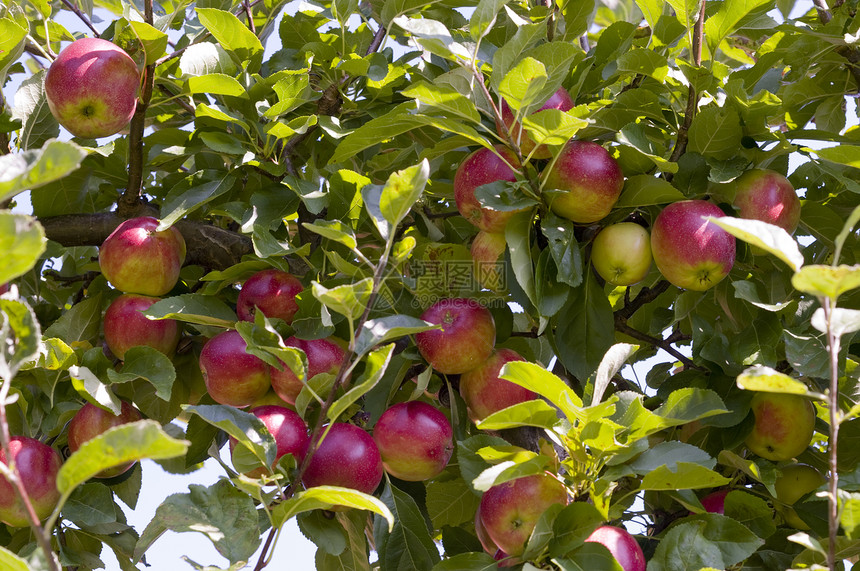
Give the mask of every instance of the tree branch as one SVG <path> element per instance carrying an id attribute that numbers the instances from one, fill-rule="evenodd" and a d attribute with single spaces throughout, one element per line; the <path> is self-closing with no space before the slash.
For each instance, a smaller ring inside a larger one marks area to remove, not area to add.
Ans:
<path id="1" fill-rule="evenodd" d="M 625 322 L 620 322 L 616 319 L 615 327 L 616 331 L 620 332 L 640 341 L 645 342 L 662 349 L 674 357 L 683 364 L 686 368 L 690 368 L 700 370 L 704 369 L 682 354 L 669 343 L 665 340 L 650 336 L 631 327 Z"/>
<path id="2" fill-rule="evenodd" d="M 100 34 L 97 29 L 96 29 L 87 15 L 82 12 L 78 7 L 68 0 L 61 0 L 64 5 L 81 19 L 94 34 L 96 38 L 100 38 Z"/>
<path id="3" fill-rule="evenodd" d="M 827 24 L 832 20 L 832 16 L 825 0 L 812 0 L 818 13 L 819 18 L 822 24 Z"/>
<path id="4" fill-rule="evenodd" d="M 689 87 L 687 105 L 684 117 L 684 122 L 679 128 L 674 149 L 670 157 L 670 161 L 675 162 L 685 153 L 688 140 L 688 132 L 697 109 L 698 99 L 698 94 L 692 82 Z M 704 28 L 706 0 L 701 0 L 701 4 L 697 20 L 694 26 L 694 30 L 692 42 L 693 64 L 697 67 L 701 66 L 702 56 L 702 44 L 704 33 Z"/>

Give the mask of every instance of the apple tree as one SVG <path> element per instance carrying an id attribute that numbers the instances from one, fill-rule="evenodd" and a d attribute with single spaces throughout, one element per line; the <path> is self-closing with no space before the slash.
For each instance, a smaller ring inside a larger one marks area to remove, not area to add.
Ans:
<path id="1" fill-rule="evenodd" d="M 6 284 L 0 300 L 0 568 L 97 570 L 109 549 L 124 570 L 145 568 L 148 550 L 165 530 L 205 533 L 232 570 L 290 567 L 268 557 L 283 525 L 293 519 L 316 546 L 317 569 L 464 571 L 496 568 L 619 570 L 842 568 L 860 553 L 860 352 L 853 336 L 860 327 L 860 154 L 855 97 L 860 87 L 857 2 L 839 0 L 482 0 L 476 3 L 432 0 L 200 0 L 9 0 L 0 5 L 0 283 Z M 221 467 L 221 479 L 169 496 L 144 528 L 129 526 L 124 509 L 136 506 L 146 473 L 144 458 L 174 473 L 194 473 L 207 459 Z"/>

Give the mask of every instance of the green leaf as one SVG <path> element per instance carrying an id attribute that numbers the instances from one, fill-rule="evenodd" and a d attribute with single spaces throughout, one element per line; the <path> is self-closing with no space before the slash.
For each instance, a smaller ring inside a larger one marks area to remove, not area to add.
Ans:
<path id="1" fill-rule="evenodd" d="M 666 466 L 661 466 L 646 474 L 641 483 L 640 490 L 665 490 L 702 489 L 723 486 L 731 482 L 731 480 L 710 469 L 698 464 L 683 462 L 678 462 L 673 470 Z"/>
<path id="2" fill-rule="evenodd" d="M 737 386 L 742 389 L 746 390 L 779 393 L 806 395 L 811 394 L 807 386 L 802 382 L 769 367 L 760 365 L 756 365 L 745 370 L 742 374 L 737 377 Z"/>
<path id="3" fill-rule="evenodd" d="M 726 0 L 719 5 L 717 12 L 709 16 L 705 22 L 705 36 L 710 52 L 714 54 L 724 39 L 735 31 L 744 18 L 761 7 L 766 8 L 772 6 L 771 0 Z"/>
<path id="4" fill-rule="evenodd" d="M 372 352 L 365 357 L 366 367 L 364 373 L 358 381 L 347 393 L 332 404 L 327 413 L 328 419 L 334 423 L 350 406 L 374 387 L 382 377 L 388 367 L 395 345 L 391 343 Z"/>
<path id="5" fill-rule="evenodd" d="M 187 177 L 171 188 L 164 200 L 162 208 L 162 217 L 159 224 L 158 231 L 165 230 L 175 223 L 214 199 L 226 193 L 232 189 L 236 179 L 232 172 L 224 173 L 212 171 L 201 171 Z M 218 177 L 214 180 L 208 180 L 209 176 Z"/>
<path id="6" fill-rule="evenodd" d="M 197 7 L 196 13 L 201 23 L 218 41 L 226 50 L 231 51 L 237 55 L 241 61 L 249 63 L 248 67 L 250 71 L 256 71 L 260 66 L 264 49 L 259 39 L 232 13 L 214 8 L 201 8 Z"/>
<path id="7" fill-rule="evenodd" d="M 336 523 L 344 530 L 347 540 L 346 548 L 337 555 L 332 555 L 324 548 L 318 549 L 315 558 L 316 569 L 320 571 L 332 570 L 343 571 L 371 571 L 369 560 L 368 543 L 366 535 L 367 515 L 359 510 L 348 510 L 336 514 Z"/>
<path id="8" fill-rule="evenodd" d="M 141 21 L 131 20 L 128 23 L 135 36 L 141 43 L 144 49 L 147 64 L 152 64 L 164 54 L 168 45 L 168 35 L 149 24 Z"/>
<path id="9" fill-rule="evenodd" d="M 502 367 L 499 377 L 531 390 L 548 400 L 562 411 L 571 422 L 584 417 L 581 408 L 583 403 L 573 390 L 561 379 L 538 364 L 525 361 L 511 361 Z"/>
<path id="10" fill-rule="evenodd" d="M 246 94 L 244 87 L 235 79 L 231 76 L 218 73 L 212 73 L 204 75 L 198 75 L 189 77 L 186 83 L 189 93 L 193 94 L 206 93 L 214 95 L 241 96 Z"/>
<path id="11" fill-rule="evenodd" d="M 44 333 L 46 337 L 57 337 L 70 344 L 79 341 L 87 341 L 94 345 L 98 337 L 102 319 L 102 302 L 101 295 L 93 295 L 72 306 L 58 319 L 46 329 Z"/>
<path id="12" fill-rule="evenodd" d="M 27 563 L 12 552 L 0 545 L 0 566 L 6 571 L 31 571 L 31 570 Z"/>
<path id="13" fill-rule="evenodd" d="M 225 405 L 191 405 L 183 407 L 186 412 L 196 415 L 209 424 L 222 430 L 242 444 L 258 459 L 263 466 L 271 466 L 275 461 L 277 451 L 273 437 L 260 419 L 253 414 Z"/>
<path id="14" fill-rule="evenodd" d="M 351 320 L 357 319 L 365 310 L 370 299 L 373 286 L 374 278 L 366 278 L 358 282 L 339 286 L 329 289 L 314 280 L 312 284 L 312 290 L 313 296 L 328 308 L 347 317 Z"/>
<path id="15" fill-rule="evenodd" d="M 746 559 L 760 547 L 764 542 L 743 525 L 728 517 L 715 514 L 697 516 L 677 525 L 669 530 L 661 541 L 648 565 L 650 571 L 684 571 L 706 567 L 718 569 L 726 569 Z"/>
<path id="16" fill-rule="evenodd" d="M 719 159 L 729 159 L 738 152 L 738 142 L 743 137 L 743 132 L 738 114 L 734 109 L 709 106 L 702 109 L 694 118 L 690 127 L 688 149 L 704 156 Z"/>
<path id="17" fill-rule="evenodd" d="M 470 19 L 469 26 L 470 35 L 474 41 L 478 41 L 482 39 L 495 24 L 498 13 L 507 2 L 509 0 L 480 0 Z"/>
<path id="18" fill-rule="evenodd" d="M 666 57 L 651 49 L 641 48 L 639 49 L 633 49 L 624 53 L 617 59 L 618 71 L 647 76 L 651 77 L 660 82 L 664 82 L 669 71 L 668 64 Z"/>
<path id="19" fill-rule="evenodd" d="M 792 277 L 792 285 L 798 290 L 822 298 L 828 297 L 834 301 L 842 294 L 860 286 L 860 265 L 849 266 L 845 265 L 834 266 L 814 265 L 807 265 L 795 273 Z"/>
<path id="20" fill-rule="evenodd" d="M 165 401 L 170 401 L 173 385 L 176 378 L 176 373 L 172 361 L 161 352 L 153 348 L 145 346 L 131 347 L 126 353 L 121 370 L 118 372 L 112 369 L 108 369 L 107 374 L 111 383 L 120 383 L 129 382 L 140 378 L 145 380 L 155 387 L 157 397 Z"/>
<path id="21" fill-rule="evenodd" d="M 742 524 L 760 537 L 766 538 L 775 533 L 776 529 L 773 515 L 773 509 L 763 498 L 738 490 L 733 490 L 726 495 L 724 502 L 725 515 Z"/>
<path id="22" fill-rule="evenodd" d="M 542 400 L 538 399 L 516 404 L 491 414 L 476 424 L 479 429 L 486 430 L 500 430 L 522 426 L 533 426 L 550 429 L 559 423 L 557 410 Z"/>
<path id="23" fill-rule="evenodd" d="M 512 216 L 505 228 L 505 237 L 511 261 L 511 269 L 519 284 L 531 302 L 536 305 L 536 298 L 534 278 L 534 272 L 531 255 L 530 240 L 531 225 L 533 214 L 530 210 Z"/>
<path id="24" fill-rule="evenodd" d="M 716 464 L 716 460 L 706 452 L 693 445 L 676 441 L 666 441 L 651 447 L 628 464 L 636 473 L 644 476 L 662 466 L 674 472 L 680 463 L 696 464 L 712 470 Z"/>
<path id="25" fill-rule="evenodd" d="M 568 554 L 565 558 L 552 560 L 560 567 L 561 571 L 625 571 L 607 548 L 607 547 L 600 543 L 592 542 L 587 542 Z"/>
<path id="26" fill-rule="evenodd" d="M 0 267 L 0 283 L 5 283 L 29 271 L 35 264 L 46 248 L 47 241 L 42 227 L 35 218 L 22 214 L 15 214 L 5 211 L 0 211 L 0 252 L 3 252 L 3 263 Z"/>
<path id="27" fill-rule="evenodd" d="M 574 222 L 560 217 L 548 212 L 542 220 L 541 230 L 549 243 L 549 248 L 556 265 L 558 281 L 562 282 L 572 287 L 578 287 L 582 282 L 583 269 L 581 253 L 574 232 Z"/>
<path id="28" fill-rule="evenodd" d="M 431 481 L 427 483 L 426 507 L 434 529 L 441 529 L 444 525 L 456 526 L 473 520 L 480 501 L 463 479 L 459 478 L 451 481 Z"/>
<path id="29" fill-rule="evenodd" d="M 805 152 L 812 153 L 827 161 L 856 168 L 860 168 L 860 146 L 843 144 L 820 149 L 805 148 L 801 149 Z"/>
<path id="30" fill-rule="evenodd" d="M 598 367 L 595 378 L 591 406 L 597 405 L 602 400 L 603 395 L 611 380 L 621 369 L 629 358 L 638 350 L 639 346 L 625 343 L 617 343 L 607 351 Z"/>
<path id="31" fill-rule="evenodd" d="M 289 500 L 280 503 L 272 509 L 272 519 L 274 527 L 279 527 L 297 514 L 316 509 L 329 509 L 334 506 L 342 506 L 366 510 L 379 514 L 388 524 L 388 530 L 393 529 L 395 522 L 394 517 L 386 504 L 375 497 L 352 489 L 333 486 L 317 486 L 296 493 Z"/>
<path id="32" fill-rule="evenodd" d="M 312 223 L 303 223 L 302 225 L 307 229 L 325 238 L 332 240 L 345 246 L 350 249 L 355 249 L 357 245 L 357 241 L 353 229 L 339 220 L 330 221 L 324 220 L 318 220 Z"/>
<path id="33" fill-rule="evenodd" d="M 4 339 L 0 347 L 0 377 L 5 382 L 10 382 L 21 367 L 27 362 L 35 358 L 38 354 L 41 335 L 39 322 L 30 306 L 22 301 L 0 298 L 0 338 Z"/>
<path id="34" fill-rule="evenodd" d="M 374 518 L 374 537 L 379 555 L 380 567 L 382 571 L 397 571 L 403 569 L 419 571 L 430 571 L 434 565 L 440 561 L 439 552 L 431 537 L 426 521 L 413 498 L 393 485 L 388 481 L 384 490 L 381 499 L 395 517 L 394 525 L 385 526 L 382 518 Z"/>
<path id="35" fill-rule="evenodd" d="M 860 330 L 860 311 L 856 310 L 836 307 L 830 311 L 829 328 L 833 334 L 839 337 Z M 810 323 L 818 330 L 824 333 L 828 333 L 828 326 L 827 319 L 824 308 L 818 308 L 813 314 Z"/>
<path id="36" fill-rule="evenodd" d="M 670 203 L 682 200 L 686 197 L 679 190 L 663 179 L 644 174 L 629 177 L 626 181 L 622 192 L 615 207 L 639 207 Z"/>
<path id="37" fill-rule="evenodd" d="M 44 185 L 61 179 L 79 168 L 83 160 L 87 155 L 87 151 L 71 142 L 52 140 L 46 143 L 41 149 L 8 154 L 0 156 L 0 171 L 3 175 L 0 179 L 0 200 L 6 200 L 25 190 L 37 188 Z"/>
<path id="38" fill-rule="evenodd" d="M 401 92 L 402 95 L 418 100 L 423 104 L 439 110 L 447 116 L 458 116 L 473 123 L 480 123 L 480 116 L 474 103 L 458 91 L 448 86 L 428 83 L 424 80 L 420 80 Z"/>
<path id="39" fill-rule="evenodd" d="M 356 341 L 355 351 L 357 355 L 362 355 L 370 349 L 387 341 L 439 327 L 420 319 L 402 314 L 397 314 L 367 320 L 362 326 Z"/>
<path id="40" fill-rule="evenodd" d="M 235 312 L 219 299 L 212 296 L 200 294 L 182 294 L 182 295 L 163 299 L 150 306 L 143 314 L 152 319 L 172 319 L 193 324 L 232 328 L 237 320 Z"/>
<path id="41" fill-rule="evenodd" d="M 441 22 L 426 18 L 408 18 L 401 15 L 391 21 L 411 34 L 417 43 L 430 52 L 443 58 L 455 60 L 460 59 L 468 60 L 472 55 L 464 45 L 454 41 L 447 26 Z"/>
<path id="42" fill-rule="evenodd" d="M 4 17 L 0 19 L 0 84 L 5 83 L 6 70 L 21 56 L 25 48 L 25 44 L 24 39 L 27 35 L 27 30 L 15 22 L 10 18 Z"/>
<path id="43" fill-rule="evenodd" d="M 15 94 L 14 101 L 14 112 L 11 118 L 22 120 L 22 125 L 18 134 L 18 143 L 20 148 L 26 150 L 38 149 L 59 135 L 59 125 L 49 108 L 44 88 L 44 79 L 47 71 L 39 71 L 23 81 Z M 49 171 L 53 165 L 46 164 Z M 2 180 L 7 181 L 7 177 L 3 175 Z"/>
<path id="44" fill-rule="evenodd" d="M 134 562 L 139 561 L 147 549 L 166 531 L 180 532 L 195 531 L 206 535 L 220 554 L 232 563 L 248 561 L 259 546 L 261 532 L 258 515 L 252 497 L 234 486 L 229 480 L 222 479 L 209 487 L 193 484 L 189 485 L 189 494 L 172 494 L 158 507 L 152 520 L 145 528 L 134 550 Z"/>
<path id="45" fill-rule="evenodd" d="M 112 428 L 86 442 L 64 462 L 57 476 L 57 489 L 66 496 L 75 488 L 106 469 L 147 458 L 158 460 L 184 455 L 189 445 L 187 441 L 174 439 L 167 434 L 155 420 L 142 420 Z"/>
<path id="46" fill-rule="evenodd" d="M 516 33 L 493 54 L 493 71 L 490 79 L 493 87 L 498 89 L 500 83 L 516 62 L 520 60 L 524 53 L 531 48 L 539 41 L 546 38 L 546 25 L 542 23 L 526 23 L 517 27 Z"/>
<path id="47" fill-rule="evenodd" d="M 231 58 L 228 52 L 218 44 L 209 42 L 203 42 L 188 45 L 180 57 L 179 70 L 183 76 L 200 76 L 214 73 L 227 75 L 232 77 L 237 73 L 238 68 Z"/>
<path id="48" fill-rule="evenodd" d="M 538 102 L 538 97 L 548 80 L 547 69 L 543 63 L 531 57 L 526 57 L 518 62 L 505 76 L 501 81 L 499 86 L 500 94 L 515 112 L 528 107 L 532 104 Z"/>
<path id="49" fill-rule="evenodd" d="M 709 221 L 719 226 L 734 236 L 768 252 L 785 262 L 792 270 L 797 271 L 803 266 L 803 257 L 795 240 L 783 228 L 758 220 L 737 218 L 724 216 L 719 218 L 709 217 Z"/>
<path id="50" fill-rule="evenodd" d="M 425 158 L 421 163 L 394 173 L 390 176 L 382 190 L 379 201 L 379 210 L 392 229 L 396 228 L 408 213 L 421 195 L 429 178 L 430 170 L 429 162 Z"/>
<path id="51" fill-rule="evenodd" d="M 447 558 L 441 561 L 434 566 L 431 571 L 491 571 L 498 568 L 497 563 L 492 556 L 486 553 L 470 552 L 468 553 L 461 553 Z"/>

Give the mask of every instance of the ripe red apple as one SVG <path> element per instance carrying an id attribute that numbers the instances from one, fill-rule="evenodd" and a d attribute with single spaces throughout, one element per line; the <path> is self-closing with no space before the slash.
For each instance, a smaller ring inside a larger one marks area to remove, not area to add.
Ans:
<path id="1" fill-rule="evenodd" d="M 749 450 L 761 457 L 774 461 L 784 461 L 796 457 L 808 447 L 813 437 L 816 414 L 811 401 L 804 396 L 792 394 L 757 392 L 752 399 L 751 408 L 755 418 L 755 424 L 745 443 Z"/>
<path id="2" fill-rule="evenodd" d="M 306 423 L 295 411 L 284 407 L 273 405 L 265 405 L 253 409 L 249 412 L 261 420 L 275 441 L 277 449 L 275 461 L 272 466 L 276 465 L 280 458 L 287 454 L 292 454 L 298 463 L 302 461 L 310 441 Z M 250 477 L 257 479 L 268 472 L 263 466 L 245 474 Z M 230 447 L 231 453 L 237 444 L 236 440 L 230 437 Z"/>
<path id="3" fill-rule="evenodd" d="M 428 403 L 420 401 L 410 401 L 393 405 L 382 414 L 373 430 L 373 437 L 381 453 L 384 469 L 390 474 L 402 480 L 411 481 L 422 481 L 435 477 L 445 468 L 453 452 L 453 431 L 450 422 L 443 413 Z"/>
<path id="4" fill-rule="evenodd" d="M 236 330 L 229 330 L 216 335 L 206 343 L 200 353 L 199 362 L 208 393 L 218 403 L 242 408 L 250 405 L 265 395 L 271 387 L 270 368 L 264 361 L 246 351 L 247 343 Z"/>
<path id="5" fill-rule="evenodd" d="M 724 508 L 725 498 L 728 494 L 730 490 L 728 489 L 722 489 L 711 493 L 701 498 L 700 502 L 707 512 L 721 514 L 719 515 L 724 515 Z"/>
<path id="6" fill-rule="evenodd" d="M 8 292 L 9 290 L 9 284 L 7 283 L 2 283 L 4 284 L 0 284 L 0 295 L 2 295 Z"/>
<path id="7" fill-rule="evenodd" d="M 96 38 L 83 38 L 73 42 L 64 49 L 50 66 L 45 79 L 45 89 L 48 106 L 57 121 L 75 136 L 87 138 L 99 138 L 116 134 L 126 126 L 134 115 L 140 82 L 140 76 L 137 65 L 128 54 L 112 42 Z"/>
<path id="8" fill-rule="evenodd" d="M 611 526 L 600 526 L 584 541 L 599 543 L 605 546 L 625 571 L 646 571 L 646 562 L 642 549 L 630 533 L 622 528 Z"/>
<path id="9" fill-rule="evenodd" d="M 15 436 L 10 439 L 9 449 L 18 472 L 37 517 L 41 521 L 49 516 L 60 499 L 60 494 L 56 485 L 57 476 L 62 464 L 62 458 L 55 449 L 35 439 L 22 436 Z M 30 524 L 25 508 L 13 486 L 4 476 L 0 473 L 0 521 L 14 527 L 26 527 Z M 0 462 L 6 465 L 10 464 L 5 451 L 0 447 Z"/>
<path id="10" fill-rule="evenodd" d="M 336 374 L 347 356 L 344 342 L 334 337 L 320 339 L 304 340 L 293 337 L 289 337 L 283 341 L 287 347 L 294 347 L 303 351 L 307 355 L 308 367 L 306 373 L 308 381 L 320 373 L 329 373 Z M 284 365 L 282 371 L 272 366 L 271 371 L 271 382 L 273 390 L 283 400 L 291 404 L 295 404 L 296 399 L 304 385 L 299 378 L 288 366 Z"/>
<path id="11" fill-rule="evenodd" d="M 654 221 L 651 233 L 651 246 L 654 260 L 661 273 L 668 281 L 677 287 L 696 291 L 704 291 L 714 286 L 731 271 L 735 258 L 735 238 L 724 230 L 706 220 L 708 216 L 719 217 L 724 215 L 719 206 L 703 200 L 686 200 L 670 204 L 663 209 Z"/>
<path id="12" fill-rule="evenodd" d="M 776 509 L 782 516 L 786 524 L 796 529 L 803 530 L 809 530 L 810 526 L 803 521 L 792 507 L 800 498 L 818 488 L 826 482 L 825 477 L 815 468 L 806 464 L 794 463 L 779 468 L 781 473 L 774 483 L 776 497 L 779 502 L 775 503 Z"/>
<path id="13" fill-rule="evenodd" d="M 293 275 L 276 269 L 268 269 L 256 273 L 247 279 L 240 290 L 237 301 L 237 313 L 240 320 L 247 321 L 253 321 L 255 312 L 258 308 L 268 318 L 279 318 L 288 323 L 292 322 L 294 314 L 299 310 L 295 298 L 304 288 L 300 281 Z"/>
<path id="14" fill-rule="evenodd" d="M 306 488 L 324 485 L 346 487 L 370 494 L 377 488 L 383 476 L 383 468 L 380 453 L 372 437 L 359 427 L 348 423 L 335 423 L 330 426 L 327 434 L 313 454 L 302 480 Z"/>
<path id="15" fill-rule="evenodd" d="M 105 341 L 113 354 L 119 359 L 123 359 L 127 350 L 135 346 L 146 346 L 154 348 L 168 356 L 173 356 L 181 335 L 179 322 L 170 319 L 154 320 L 147 319 L 141 312 L 147 310 L 160 299 L 137 294 L 123 294 L 112 301 L 105 313 L 103 325 Z"/>
<path id="16" fill-rule="evenodd" d="M 503 232 L 508 221 L 517 211 L 496 211 L 482 206 L 475 196 L 475 190 L 480 186 L 498 181 L 508 181 L 513 182 L 517 180 L 516 173 L 513 169 L 519 167 L 516 155 L 506 147 L 498 145 L 494 151 L 488 148 L 482 148 L 469 155 L 459 166 L 455 174 L 453 183 L 456 204 L 461 215 L 481 230 L 497 233 Z"/>
<path id="17" fill-rule="evenodd" d="M 494 351 L 484 363 L 473 369 L 462 374 L 460 378 L 459 392 L 466 403 L 469 416 L 473 422 L 478 422 L 493 413 L 518 403 L 524 402 L 538 398 L 536 393 L 512 382 L 499 378 L 500 371 L 505 364 L 512 361 L 525 361 L 523 357 L 511 349 L 502 348 Z"/>
<path id="18" fill-rule="evenodd" d="M 140 217 L 123 221 L 105 240 L 99 251 L 99 265 L 106 279 L 118 290 L 128 293 L 135 293 L 153 296 L 161 296 L 170 291 L 177 282 L 186 253 L 186 244 L 180 232 L 174 227 L 161 231 L 156 231 L 158 220 L 152 217 Z"/>
<path id="19" fill-rule="evenodd" d="M 539 159 L 546 159 L 551 157 L 551 152 L 545 145 L 540 145 L 535 150 L 535 142 L 523 129 L 521 123 L 515 119 L 515 114 L 503 98 L 500 109 L 504 125 L 509 131 L 514 141 L 518 141 L 521 152 L 525 157 L 534 150 L 532 157 Z M 560 87 L 535 113 L 545 110 L 556 109 L 567 112 L 574 107 L 574 102 L 569 93 L 564 87 Z M 503 131 L 497 127 L 497 131 L 500 136 L 504 136 Z"/>
<path id="20" fill-rule="evenodd" d="M 651 265 L 652 257 L 650 241 L 650 236 L 647 230 L 638 224 L 631 222 L 623 222 L 604 227 L 593 240 L 592 247 L 591 260 L 598 274 L 610 284 L 618 286 L 628 286 L 639 282 L 647 275 Z"/>
<path id="21" fill-rule="evenodd" d="M 503 257 L 506 247 L 506 241 L 503 233 L 490 233 L 482 230 L 477 233 L 472 242 L 470 251 L 473 261 L 473 274 L 477 282 L 483 287 L 493 291 L 499 291 L 505 288 L 505 269 L 503 263 Z"/>
<path id="22" fill-rule="evenodd" d="M 514 557 L 523 553 L 526 544 L 541 514 L 554 504 L 566 505 L 568 501 L 567 489 L 562 482 L 547 473 L 523 477 L 493 486 L 483 494 L 480 504 L 481 517 L 484 528 L 492 541 L 504 552 Z"/>
<path id="23" fill-rule="evenodd" d="M 733 182 L 734 195 L 733 204 L 738 210 L 740 218 L 760 220 L 784 228 L 790 235 L 796 229 L 800 219 L 801 211 L 801 203 L 793 186 L 785 177 L 775 171 L 763 169 L 753 169 L 745 172 Z"/>
<path id="24" fill-rule="evenodd" d="M 141 414 L 132 404 L 122 400 L 120 414 L 116 415 L 91 403 L 86 403 L 75 415 L 70 422 L 68 428 L 68 445 L 71 452 L 77 451 L 84 443 L 101 434 L 111 428 L 143 419 Z M 133 466 L 134 462 L 125 464 L 106 469 L 99 473 L 96 477 L 101 478 L 112 478 L 124 473 Z"/>
<path id="25" fill-rule="evenodd" d="M 468 298 L 449 298 L 438 301 L 423 312 L 420 318 L 434 325 L 441 325 L 443 328 L 424 331 L 416 334 L 416 343 L 420 353 L 434 369 L 443 374 L 462 374 L 482 364 L 491 355 L 495 342 L 495 325 L 491 312 L 476 300 Z"/>
<path id="26" fill-rule="evenodd" d="M 550 198 L 549 208 L 556 214 L 577 223 L 590 223 L 598 221 L 606 216 L 618 200 L 624 185 L 624 175 L 616 160 L 599 144 L 587 141 L 570 140 L 565 145 L 544 177 L 544 188 L 564 191 Z"/>

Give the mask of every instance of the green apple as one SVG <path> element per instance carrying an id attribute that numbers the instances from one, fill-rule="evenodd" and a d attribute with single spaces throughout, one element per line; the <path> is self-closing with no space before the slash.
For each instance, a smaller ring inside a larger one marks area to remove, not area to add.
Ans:
<path id="1" fill-rule="evenodd" d="M 783 461 L 792 459 L 806 450 L 812 440 L 816 415 L 815 410 L 810 400 L 803 396 L 795 394 L 757 392 L 751 402 L 751 408 L 755 416 L 755 423 L 752 431 L 746 439 L 747 448 L 759 456 L 774 461 Z"/>
<path id="2" fill-rule="evenodd" d="M 781 475 L 777 478 L 774 484 L 777 501 L 776 508 L 788 525 L 799 530 L 809 530 L 810 528 L 798 515 L 792 507 L 800 498 L 818 488 L 826 482 L 825 477 L 815 468 L 806 464 L 794 463 L 780 468 Z"/>
<path id="3" fill-rule="evenodd" d="M 639 282 L 647 275 L 651 265 L 652 258 L 649 232 L 644 227 L 632 222 L 623 222 L 605 227 L 595 238 L 592 244 L 591 260 L 598 274 L 610 284 L 618 286 L 628 286 Z"/>

